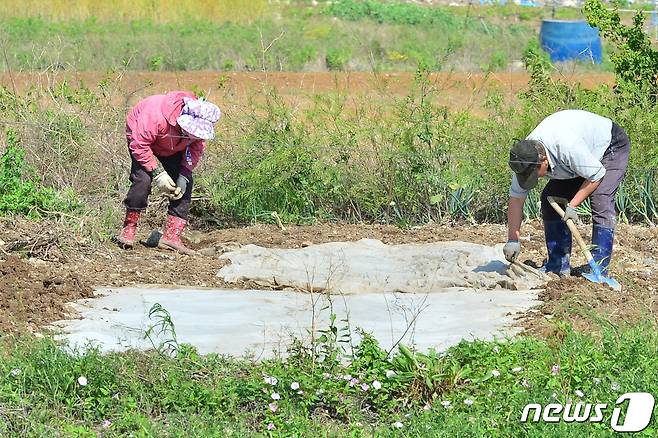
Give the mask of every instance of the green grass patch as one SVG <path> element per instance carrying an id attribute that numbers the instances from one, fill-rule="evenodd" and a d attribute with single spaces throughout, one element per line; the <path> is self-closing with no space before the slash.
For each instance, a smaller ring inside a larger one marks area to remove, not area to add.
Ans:
<path id="1" fill-rule="evenodd" d="M 402 346 L 395 352 L 384 351 L 368 334 L 355 346 L 341 328 L 333 325 L 317 335 L 315 345 L 293 342 L 287 357 L 259 362 L 215 355 L 199 356 L 191 346 L 174 344 L 168 355 L 157 351 L 101 354 L 93 348 L 82 352 L 58 347 L 52 340 L 4 339 L 0 348 L 0 435 L 5 436 L 127 436 L 242 436 L 261 435 L 284 436 L 500 436 L 612 436 L 611 415 L 618 397 L 626 392 L 658 393 L 658 336 L 653 325 L 639 322 L 635 327 L 603 327 L 600 336 L 578 333 L 563 326 L 557 332 L 561 335 L 547 340 L 525 337 L 499 342 L 465 341 L 443 353 L 413 352 Z M 528 403 L 570 403 L 606 403 L 602 423 L 520 423 L 521 414 Z M 654 436 L 658 430 L 654 420 L 640 436 Z"/>
<path id="2" fill-rule="evenodd" d="M 212 20 L 199 16 L 172 22 L 134 18 L 102 20 L 92 16 L 86 19 L 55 20 L 41 16 L 8 16 L 0 21 L 0 32 L 6 40 L 7 61 L 2 68 L 16 70 L 100 70 L 124 68 L 151 71 L 220 70 L 251 71 L 303 71 L 345 70 L 349 71 L 396 70 L 413 70 L 420 60 L 435 70 L 454 68 L 476 70 L 484 66 L 505 70 L 510 60 L 519 59 L 526 41 L 536 37 L 536 31 L 529 25 L 495 22 L 487 18 L 458 16 L 451 9 L 402 4 L 391 5 L 375 2 L 358 3 L 351 6 L 357 11 L 367 7 L 366 13 L 348 11 L 346 2 L 322 8 L 287 7 L 269 11 L 252 22 L 239 22 L 228 20 Z M 496 51 L 496 61 L 492 63 L 490 53 Z"/>

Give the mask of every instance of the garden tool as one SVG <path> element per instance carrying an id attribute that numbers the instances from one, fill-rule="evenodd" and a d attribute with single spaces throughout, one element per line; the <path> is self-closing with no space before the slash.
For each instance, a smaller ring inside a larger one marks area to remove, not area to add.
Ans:
<path id="1" fill-rule="evenodd" d="M 591 269 L 591 273 L 582 273 L 583 277 L 592 282 L 602 284 L 607 284 L 615 290 L 617 291 L 621 291 L 621 284 L 614 279 L 607 276 L 602 273 L 601 267 L 594 259 L 588 247 L 583 240 L 576 226 L 570 218 L 565 222 L 584 254 Z M 550 204 L 562 218 L 564 215 L 564 211 L 559 204 L 568 204 L 567 199 L 549 196 L 547 198 Z"/>
<path id="2" fill-rule="evenodd" d="M 521 278 L 529 276 L 537 277 L 535 278 L 542 280 L 546 279 L 545 274 L 534 268 L 530 266 L 526 265 L 522 263 L 517 260 L 511 262 L 508 268 L 508 275 L 514 278 Z"/>
<path id="3" fill-rule="evenodd" d="M 157 248 L 159 244 L 160 239 L 162 236 L 162 232 L 158 230 L 152 230 L 147 239 L 141 242 L 146 246 L 152 248 Z"/>
<path id="4" fill-rule="evenodd" d="M 538 270 L 530 266 L 524 264 L 518 261 L 514 261 L 511 265 L 512 265 L 512 269 L 517 270 L 519 270 L 516 272 L 521 272 L 532 275 L 538 278 L 544 278 L 544 275 Z"/>

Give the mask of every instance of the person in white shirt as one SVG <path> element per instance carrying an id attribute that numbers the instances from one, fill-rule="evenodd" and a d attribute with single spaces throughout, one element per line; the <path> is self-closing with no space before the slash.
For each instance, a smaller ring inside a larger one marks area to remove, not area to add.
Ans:
<path id="1" fill-rule="evenodd" d="M 625 174 L 629 159 L 630 141 L 625 131 L 610 119 L 583 110 L 563 110 L 548 116 L 523 140 L 518 141 L 511 147 L 509 165 L 513 172 L 508 209 L 508 240 L 503 251 L 507 260 L 511 262 L 517 259 L 521 250 L 519 235 L 525 200 L 529 191 L 536 186 L 540 177 L 550 178 L 541 195 L 541 210 L 544 227 L 548 258 L 542 270 L 556 273 L 561 276 L 570 274 L 570 256 L 572 244 L 572 236 L 565 222 L 569 218 L 577 222 L 576 208 L 589 197 L 591 202 L 593 227 L 592 236 L 592 256 L 606 276 L 611 257 L 616 223 L 615 194 Z M 548 196 L 562 197 L 569 200 L 564 218 L 560 218 L 547 201 Z"/>

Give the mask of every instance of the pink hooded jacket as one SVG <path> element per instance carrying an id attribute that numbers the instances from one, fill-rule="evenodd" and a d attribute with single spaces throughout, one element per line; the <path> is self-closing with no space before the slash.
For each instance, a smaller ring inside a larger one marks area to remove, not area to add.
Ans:
<path id="1" fill-rule="evenodd" d="M 196 99 L 197 97 L 192 93 L 181 91 L 175 91 L 167 94 L 150 96 L 138 102 L 128 114 L 126 124 L 126 135 L 131 153 L 147 172 L 153 171 L 158 165 L 156 156 L 168 157 L 182 151 L 183 155 L 181 171 L 189 174 L 197 165 L 205 148 L 205 141 L 188 138 L 178 125 L 177 120 L 182 111 L 185 97 Z"/>

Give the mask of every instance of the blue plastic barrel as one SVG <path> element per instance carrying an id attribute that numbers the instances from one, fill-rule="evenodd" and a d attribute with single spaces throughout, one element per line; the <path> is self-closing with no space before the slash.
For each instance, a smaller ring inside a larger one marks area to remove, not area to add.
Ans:
<path id="1" fill-rule="evenodd" d="M 586 21 L 580 20 L 576 21 L 566 20 L 543 20 L 541 25 L 540 38 L 541 47 L 550 54 L 551 62 L 562 61 L 577 60 L 588 61 L 599 64 L 602 62 L 602 50 L 601 41 L 598 33 L 598 29 L 590 26 Z"/>

